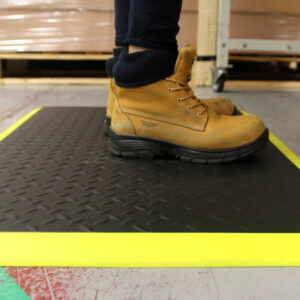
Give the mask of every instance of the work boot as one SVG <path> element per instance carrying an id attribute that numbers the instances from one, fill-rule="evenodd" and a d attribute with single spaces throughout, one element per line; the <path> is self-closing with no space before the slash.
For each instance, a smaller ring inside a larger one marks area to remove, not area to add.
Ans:
<path id="1" fill-rule="evenodd" d="M 193 62 L 196 57 L 196 48 L 191 45 L 184 47 L 183 50 L 186 53 L 183 55 L 179 55 L 174 69 L 180 72 L 182 78 L 188 78 L 184 81 L 188 81 L 191 76 L 192 66 Z M 233 104 L 230 99 L 222 97 L 217 97 L 219 98 L 201 99 L 203 103 L 207 105 L 212 110 L 219 114 L 230 115 L 241 115 L 240 111 Z"/>
<path id="2" fill-rule="evenodd" d="M 107 135 L 108 131 L 108 130 L 110 126 L 112 113 L 114 104 L 114 96 L 113 87 L 115 84 L 115 82 L 113 78 L 113 67 L 117 61 L 123 49 L 124 48 L 114 48 L 113 51 L 113 56 L 106 61 L 105 66 L 109 81 L 108 96 L 106 115 L 104 122 L 104 130 Z"/>
<path id="3" fill-rule="evenodd" d="M 204 102 L 198 99 L 188 85 L 185 69 L 187 64 L 191 63 L 190 47 L 186 47 L 180 52 L 174 74 L 162 80 L 141 87 L 131 88 L 116 86 L 115 101 L 110 132 L 109 149 L 115 155 L 125 157 L 149 157 L 171 155 L 186 161 L 201 163 L 211 163 L 230 162 L 247 156 L 263 148 L 268 140 L 268 130 L 261 119 L 253 115 L 230 116 L 218 114 L 207 106 Z"/>
<path id="4" fill-rule="evenodd" d="M 234 106 L 230 99 L 221 97 L 218 98 L 202 99 L 203 104 L 204 103 L 210 108 L 219 114 L 230 115 L 241 115 L 240 111 Z M 109 78 L 108 99 L 107 104 L 106 115 L 104 125 L 105 133 L 108 134 L 109 129 L 111 122 L 111 118 L 114 105 L 114 91 L 115 81 L 113 78 Z"/>
<path id="5" fill-rule="evenodd" d="M 222 97 L 217 97 L 219 98 L 202 99 L 202 102 L 206 104 L 210 108 L 219 114 L 230 115 L 241 115 L 240 111 L 233 104 L 230 99 Z M 104 127 L 105 125 L 105 132 L 107 135 L 111 122 L 111 118 L 114 104 L 113 89 L 115 82 L 113 78 L 109 78 L 109 92 L 107 106 L 105 122 Z M 190 65 L 186 65 L 182 66 L 185 70 L 187 78 L 191 73 L 191 68 L 192 64 Z M 196 49 L 191 46 L 187 47 L 190 49 L 189 54 L 193 57 L 192 62 L 196 55 Z"/>
<path id="6" fill-rule="evenodd" d="M 115 82 L 113 78 L 109 78 L 109 79 L 108 98 L 106 112 L 106 114 L 104 122 L 104 130 L 106 135 L 108 134 L 111 123 L 111 116 L 112 116 L 115 98 L 114 91 Z"/>

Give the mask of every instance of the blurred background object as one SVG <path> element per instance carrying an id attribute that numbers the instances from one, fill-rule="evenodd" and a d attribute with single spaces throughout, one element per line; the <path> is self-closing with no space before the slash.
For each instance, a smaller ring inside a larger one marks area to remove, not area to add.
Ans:
<path id="1" fill-rule="evenodd" d="M 104 63 L 111 53 L 114 45 L 114 0 L 1 0 L 0 5 L 0 83 L 23 83 L 25 79 L 27 83 L 33 82 L 38 84 L 38 78 L 44 78 L 41 82 L 45 83 L 45 78 L 57 78 L 53 83 L 76 83 L 81 78 L 85 78 L 81 83 L 94 83 L 105 82 L 105 72 Z M 231 0 L 230 39 L 241 39 L 288 40 L 295 41 L 300 40 L 300 0 Z M 211 68 L 216 67 L 219 4 L 219 0 L 183 0 L 183 8 L 180 20 L 181 29 L 177 39 L 180 48 L 190 43 L 197 45 L 198 53 L 198 60 L 195 64 L 192 83 L 198 85 L 212 85 L 212 79 Z M 234 68 L 228 69 L 228 80 L 298 81 L 300 77 L 298 65 L 300 57 L 297 53 L 287 55 L 281 52 L 249 51 L 230 51 L 230 63 Z M 70 82 L 65 78 L 71 78 Z"/>

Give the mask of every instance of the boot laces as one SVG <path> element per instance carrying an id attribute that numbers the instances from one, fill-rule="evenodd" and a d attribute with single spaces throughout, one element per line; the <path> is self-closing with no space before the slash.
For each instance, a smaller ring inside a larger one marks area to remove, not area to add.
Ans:
<path id="1" fill-rule="evenodd" d="M 179 87 L 170 87 L 168 88 L 169 92 L 184 91 L 190 92 L 190 95 L 188 95 L 184 97 L 176 98 L 177 102 L 182 102 L 190 99 L 195 101 L 196 103 L 193 105 L 187 107 L 188 111 L 189 110 L 195 109 L 201 106 L 202 110 L 196 112 L 197 117 L 198 116 L 202 115 L 205 111 L 207 111 L 208 106 L 195 96 L 192 90 L 189 85 L 185 84 L 183 84 L 175 80 L 169 79 L 167 80 L 175 83 L 179 85 Z"/>

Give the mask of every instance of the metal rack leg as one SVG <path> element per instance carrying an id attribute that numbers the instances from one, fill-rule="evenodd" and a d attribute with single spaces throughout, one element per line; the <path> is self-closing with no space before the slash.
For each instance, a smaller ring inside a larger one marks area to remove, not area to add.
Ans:
<path id="1" fill-rule="evenodd" d="M 229 65 L 229 40 L 230 26 L 231 4 L 231 0 L 219 0 L 219 7 L 218 30 L 217 53 L 217 66 L 212 69 L 213 85 L 213 90 L 220 93 L 224 88 L 225 81 L 227 77 L 227 70 L 230 66 Z"/>

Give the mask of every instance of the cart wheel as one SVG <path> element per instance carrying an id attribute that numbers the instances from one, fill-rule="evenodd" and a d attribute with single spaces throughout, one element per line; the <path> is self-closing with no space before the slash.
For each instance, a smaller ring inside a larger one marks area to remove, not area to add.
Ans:
<path id="1" fill-rule="evenodd" d="M 214 82 L 212 87 L 215 92 L 222 92 L 224 88 L 226 76 L 221 76 L 220 79 L 219 77 L 215 83 Z"/>

